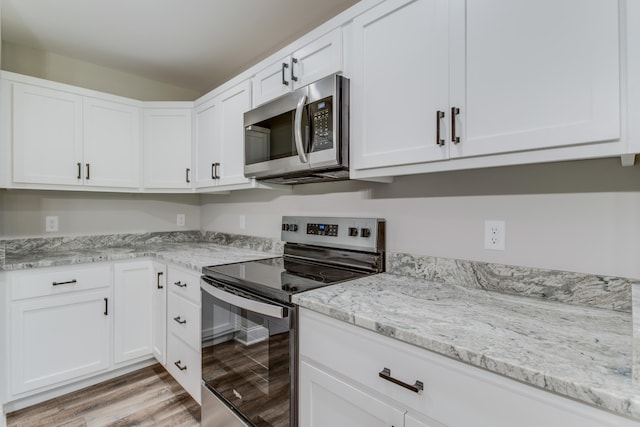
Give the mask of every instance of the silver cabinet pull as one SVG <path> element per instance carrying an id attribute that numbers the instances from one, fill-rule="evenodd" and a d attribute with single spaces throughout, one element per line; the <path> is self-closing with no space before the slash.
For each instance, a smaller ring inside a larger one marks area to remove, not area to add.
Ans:
<path id="1" fill-rule="evenodd" d="M 285 78 L 285 69 L 289 67 L 289 65 L 288 64 L 283 62 L 282 65 L 282 71 L 281 69 L 282 75 L 282 84 L 284 85 L 288 85 L 289 83 Z"/>
<path id="2" fill-rule="evenodd" d="M 298 76 L 297 78 L 294 74 L 294 64 L 296 64 L 298 63 L 298 59 L 296 58 L 292 58 L 291 62 L 291 70 L 290 77 L 291 75 L 291 80 L 295 82 L 298 81 Z"/>
<path id="3" fill-rule="evenodd" d="M 174 365 L 178 367 L 179 370 L 183 371 L 187 369 L 187 366 L 181 366 L 181 360 L 176 361 L 178 362 L 174 362 Z"/>
<path id="4" fill-rule="evenodd" d="M 76 284 L 77 282 L 77 280 L 75 279 L 73 279 L 69 281 L 59 282 L 52 282 L 52 286 L 55 286 L 69 284 Z"/>
<path id="5" fill-rule="evenodd" d="M 390 369 L 385 367 L 380 373 L 379 371 L 379 377 L 412 391 L 416 393 L 420 393 L 424 388 L 424 384 L 420 381 L 416 381 L 414 385 L 408 384 L 402 381 L 392 377 Z"/>
<path id="6" fill-rule="evenodd" d="M 161 276 L 165 273 L 162 272 L 158 272 L 157 275 L 157 289 L 163 289 L 163 287 L 160 283 Z"/>
<path id="7" fill-rule="evenodd" d="M 216 163 L 211 163 L 211 179 L 216 179 L 215 169 L 216 167 Z"/>
<path id="8" fill-rule="evenodd" d="M 187 322 L 186 320 L 182 320 L 181 317 L 182 316 L 178 316 L 172 319 L 175 321 L 179 324 L 186 324 Z"/>
<path id="9" fill-rule="evenodd" d="M 445 113 L 442 111 L 438 110 L 437 113 L 436 124 L 437 122 L 436 129 L 436 137 L 437 145 L 442 146 L 446 145 L 445 144 L 445 139 L 441 137 L 441 122 L 444 117 L 445 117 Z"/>
<path id="10" fill-rule="evenodd" d="M 452 137 L 451 141 L 457 145 L 460 141 L 460 137 L 456 135 L 456 118 L 458 114 L 459 116 L 460 110 L 460 109 L 456 107 L 452 107 L 451 110 L 451 137 Z"/>
<path id="11" fill-rule="evenodd" d="M 185 282 L 184 284 L 180 281 L 176 281 L 178 282 L 174 282 L 174 286 L 175 285 L 181 288 L 187 287 L 187 285 Z"/>

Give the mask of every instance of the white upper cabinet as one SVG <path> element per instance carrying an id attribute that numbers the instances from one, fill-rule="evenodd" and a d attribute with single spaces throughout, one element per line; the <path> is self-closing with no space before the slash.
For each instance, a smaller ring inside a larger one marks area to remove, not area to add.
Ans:
<path id="1" fill-rule="evenodd" d="M 192 137 L 192 108 L 145 108 L 143 122 L 144 146 L 144 188 L 163 189 L 191 189 L 193 180 L 191 151 Z"/>
<path id="2" fill-rule="evenodd" d="M 140 107 L 97 99 L 85 97 L 83 102 L 84 108 L 84 135 L 85 185 L 106 187 L 135 188 L 139 187 L 140 181 Z"/>
<path id="3" fill-rule="evenodd" d="M 437 111 L 443 115 L 448 105 L 448 0 L 389 0 L 366 12 L 354 20 L 354 72 L 351 80 L 352 166 L 357 169 L 446 159 L 448 155 L 448 144 L 443 143 L 446 131 L 444 116 L 437 120 Z M 440 144 L 438 138 L 438 126 L 440 126 Z"/>
<path id="4" fill-rule="evenodd" d="M 342 28 L 337 28 L 289 55 L 275 62 L 256 73 L 252 80 L 253 100 L 254 107 L 300 87 L 318 80 L 330 74 L 342 71 L 343 66 L 342 55 Z"/>
<path id="5" fill-rule="evenodd" d="M 73 185 L 81 185 L 83 176 L 81 171 L 83 160 L 82 111 L 82 96 L 46 88 L 16 83 L 13 86 L 13 124 L 13 181 L 19 183 Z"/>
<path id="6" fill-rule="evenodd" d="M 621 141 L 621 104 L 619 3 L 615 1 L 597 0 L 493 0 L 478 2 L 459 0 L 387 0 L 354 19 L 350 52 L 354 57 L 351 87 L 352 177 L 384 175 L 590 157 L 623 154 L 627 147 Z M 487 155 L 492 157 L 441 162 L 434 161 Z M 558 149 L 572 146 L 574 151 Z"/>
<path id="7" fill-rule="evenodd" d="M 480 2 L 456 0 L 452 3 L 451 59 L 451 106 L 460 109 L 456 130 L 461 142 L 452 145 L 451 157 L 470 156 L 589 143 L 620 138 L 620 98 L 619 17 L 618 2 L 602 0 L 492 0 Z"/>
<path id="8" fill-rule="evenodd" d="M 196 188 L 214 187 L 224 189 L 230 186 L 241 186 L 250 184 L 251 180 L 244 176 L 244 113 L 250 109 L 251 103 L 251 88 L 249 80 L 239 84 L 195 108 L 194 116 L 195 140 L 197 169 L 196 174 Z"/>

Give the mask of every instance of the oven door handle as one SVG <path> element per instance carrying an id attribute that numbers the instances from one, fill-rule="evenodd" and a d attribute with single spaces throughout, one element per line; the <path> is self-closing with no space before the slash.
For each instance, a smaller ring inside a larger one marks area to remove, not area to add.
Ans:
<path id="1" fill-rule="evenodd" d="M 287 310 L 283 307 L 274 305 L 247 298 L 216 287 L 210 284 L 205 281 L 207 286 L 203 286 L 202 289 L 212 296 L 231 305 L 251 311 L 260 314 L 280 319 L 286 318 Z"/>

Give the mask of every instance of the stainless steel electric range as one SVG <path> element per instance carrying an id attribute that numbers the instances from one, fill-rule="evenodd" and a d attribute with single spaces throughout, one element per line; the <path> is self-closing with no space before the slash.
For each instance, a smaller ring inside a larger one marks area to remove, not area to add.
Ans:
<path id="1" fill-rule="evenodd" d="M 385 220 L 373 218 L 287 217 L 282 218 L 281 238 L 285 243 L 283 256 L 262 260 L 207 267 L 203 268 L 202 286 L 202 426 L 297 427 L 297 367 L 298 345 L 297 308 L 291 301 L 293 294 L 381 272 L 385 270 Z"/>

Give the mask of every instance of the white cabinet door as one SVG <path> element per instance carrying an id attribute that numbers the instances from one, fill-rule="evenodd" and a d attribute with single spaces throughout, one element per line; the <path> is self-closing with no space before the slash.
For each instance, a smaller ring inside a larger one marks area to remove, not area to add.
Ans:
<path id="1" fill-rule="evenodd" d="M 291 72 L 290 76 L 293 83 L 293 89 L 307 85 L 331 74 L 341 72 L 343 69 L 342 29 L 338 28 L 293 53 L 291 60 Z"/>
<path id="2" fill-rule="evenodd" d="M 440 140 L 445 140 L 446 120 L 437 116 L 439 111 L 444 113 L 449 106 L 448 33 L 449 8 L 447 0 L 389 0 L 357 17 L 353 22 L 354 40 L 354 71 L 351 81 L 351 117 L 352 167 L 359 169 L 424 162 L 448 158 L 448 144 L 439 141 L 437 132 L 440 123 Z"/>
<path id="3" fill-rule="evenodd" d="M 404 411 L 374 397 L 363 390 L 352 386 L 313 366 L 303 360 L 300 365 L 300 424 L 307 427 L 334 427 L 338 426 L 361 427 L 400 427 L 404 425 Z"/>
<path id="4" fill-rule="evenodd" d="M 155 284 L 152 287 L 152 319 L 151 330 L 152 334 L 151 341 L 153 355 L 162 365 L 166 365 L 166 351 L 167 307 L 166 265 L 152 261 Z"/>
<path id="5" fill-rule="evenodd" d="M 291 61 L 291 57 L 288 56 L 281 59 L 260 71 L 252 78 L 253 98 L 253 108 L 268 101 L 276 98 L 291 91 L 292 85 L 290 73 Z"/>
<path id="6" fill-rule="evenodd" d="M 588 0 L 546 0 L 534 1 L 492 0 L 480 2 L 457 0 L 451 2 L 455 20 L 452 24 L 451 106 L 460 109 L 456 131 L 462 142 L 452 145 L 451 157 L 470 156 L 580 144 L 620 138 L 619 25 L 618 1 Z"/>
<path id="7" fill-rule="evenodd" d="M 152 314 L 153 292 L 152 266 L 150 261 L 123 263 L 114 264 L 114 305 L 115 309 L 114 336 L 114 362 L 119 363 L 152 354 Z"/>
<path id="8" fill-rule="evenodd" d="M 214 98 L 195 108 L 194 113 L 194 135 L 196 174 L 196 188 L 210 187 L 215 185 L 217 181 L 216 177 L 217 169 L 221 160 L 221 152 L 220 139 L 218 135 L 221 127 L 219 109 L 216 98 Z"/>
<path id="9" fill-rule="evenodd" d="M 217 109 L 220 116 L 219 122 L 221 127 L 219 135 L 221 151 L 221 158 L 218 173 L 218 186 L 245 184 L 251 181 L 244 176 L 244 113 L 251 108 L 251 87 L 249 81 L 245 81 L 219 96 Z"/>
<path id="10" fill-rule="evenodd" d="M 96 290 L 15 301 L 12 305 L 11 330 L 11 393 L 14 395 L 100 371 L 109 368 L 110 360 L 110 290 L 106 288 Z"/>
<path id="11" fill-rule="evenodd" d="M 331 74 L 341 72 L 343 68 L 342 28 L 338 28 L 313 41 L 292 54 L 278 60 L 257 73 L 252 80 L 252 98 L 254 107 L 276 98 L 291 91 L 314 82 Z"/>
<path id="12" fill-rule="evenodd" d="M 143 126 L 144 132 L 144 188 L 189 189 L 192 185 L 191 147 L 192 141 L 192 126 L 191 109 L 173 108 L 155 108 L 144 110 Z"/>
<path id="13" fill-rule="evenodd" d="M 85 185 L 122 188 L 138 188 L 140 180 L 140 166 L 139 162 L 140 142 L 140 109 L 134 106 L 97 99 L 84 97 L 84 139 Z"/>
<path id="14" fill-rule="evenodd" d="M 82 138 L 82 97 L 71 93 L 22 84 L 13 83 L 13 181 L 19 183 L 56 184 L 63 185 L 82 185 L 82 177 L 79 170 L 83 161 Z"/>

